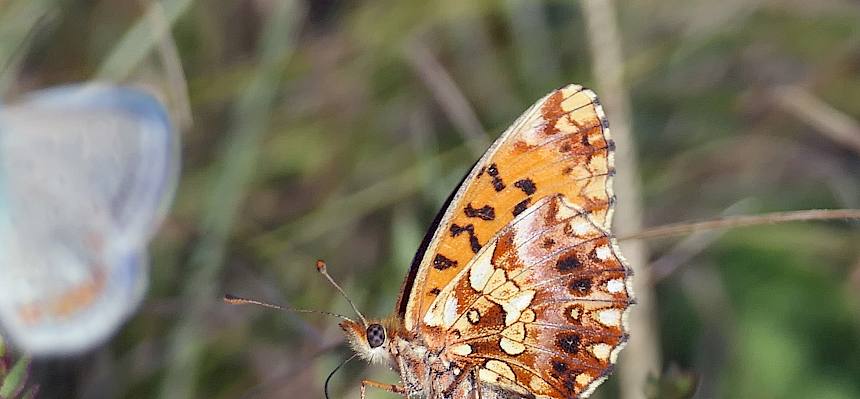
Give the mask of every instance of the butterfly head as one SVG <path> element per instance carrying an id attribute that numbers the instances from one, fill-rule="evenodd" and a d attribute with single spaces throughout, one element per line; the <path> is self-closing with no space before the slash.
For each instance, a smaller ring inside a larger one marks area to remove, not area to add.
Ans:
<path id="1" fill-rule="evenodd" d="M 362 358 L 372 363 L 385 363 L 390 358 L 389 343 L 390 341 L 389 330 L 383 323 L 371 321 L 366 324 L 361 322 L 349 321 L 344 321 L 339 324 L 344 331 L 351 346 L 356 353 Z"/>

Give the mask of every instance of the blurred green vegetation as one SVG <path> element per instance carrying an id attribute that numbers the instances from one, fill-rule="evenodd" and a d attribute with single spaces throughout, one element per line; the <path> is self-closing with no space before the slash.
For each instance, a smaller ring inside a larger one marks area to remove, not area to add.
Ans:
<path id="1" fill-rule="evenodd" d="M 28 382 L 31 359 L 24 357 L 13 359 L 14 355 L 9 352 L 4 340 L 0 336 L 0 397 L 14 399 L 30 399 L 35 398 L 39 388 Z"/>
<path id="2" fill-rule="evenodd" d="M 98 78 L 159 88 L 181 121 L 186 95 L 194 124 L 183 133 L 183 174 L 174 208 L 153 245 L 149 296 L 139 312 L 106 347 L 78 357 L 34 362 L 32 375 L 44 397 L 213 398 L 321 397 L 325 374 L 348 355 L 335 320 L 223 305 L 219 295 L 229 292 L 300 307 L 350 313 L 347 306 L 314 270 L 313 261 L 322 257 L 366 315 L 384 317 L 391 311 L 408 264 L 437 208 L 484 148 L 539 96 L 566 83 L 594 84 L 583 13 L 577 2 L 483 1 L 162 1 L 152 17 L 145 17 L 149 1 L 0 0 L 0 89 L 6 102 L 31 89 Z M 851 1 L 631 1 L 616 1 L 641 174 L 646 226 L 707 218 L 740 208 L 744 213 L 813 208 L 860 208 L 860 26 L 860 6 Z M 730 230 L 673 265 L 676 240 L 649 241 L 654 266 L 669 271 L 656 282 L 661 361 L 667 374 L 642 390 L 659 397 L 690 396 L 701 398 L 860 398 L 860 230 L 856 223 L 803 223 Z M 356 397 L 362 376 L 395 382 L 392 372 L 354 363 L 334 379 L 335 397 Z M 616 378 L 611 378 L 594 397 L 617 397 Z M 171 29 L 166 41 L 153 34 L 160 23 Z"/>

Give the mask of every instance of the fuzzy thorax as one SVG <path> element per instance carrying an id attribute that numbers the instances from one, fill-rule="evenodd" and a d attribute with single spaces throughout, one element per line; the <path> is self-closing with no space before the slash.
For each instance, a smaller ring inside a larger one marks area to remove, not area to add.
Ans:
<path id="1" fill-rule="evenodd" d="M 392 365 L 392 358 L 389 349 L 390 337 L 386 328 L 386 338 L 383 344 L 374 348 L 369 345 L 367 334 L 367 327 L 362 324 L 351 321 L 342 321 L 340 326 L 345 332 L 350 345 L 354 351 L 362 358 L 372 364 Z"/>

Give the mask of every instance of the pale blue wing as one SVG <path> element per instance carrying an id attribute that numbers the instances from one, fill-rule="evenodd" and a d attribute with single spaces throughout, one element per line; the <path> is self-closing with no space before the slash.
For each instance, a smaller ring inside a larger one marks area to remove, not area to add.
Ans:
<path id="1" fill-rule="evenodd" d="M 83 85 L 57 88 L 37 92 L 18 103 L 0 108 L 0 276 L 0 322 L 16 344 L 33 353 L 67 353 L 83 350 L 106 339 L 136 307 L 144 292 L 147 280 L 146 245 L 163 217 L 175 189 L 178 166 L 178 138 L 161 103 L 149 94 L 135 89 L 103 85 Z"/>

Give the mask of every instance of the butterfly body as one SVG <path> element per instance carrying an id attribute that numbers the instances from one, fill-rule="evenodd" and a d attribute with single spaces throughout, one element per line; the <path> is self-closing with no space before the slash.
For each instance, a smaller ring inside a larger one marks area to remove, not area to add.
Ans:
<path id="1" fill-rule="evenodd" d="M 403 286 L 395 315 L 381 323 L 341 323 L 357 353 L 367 360 L 386 364 L 400 374 L 401 385 L 389 385 L 366 381 L 362 387 L 375 386 L 413 399 L 586 398 L 612 371 L 618 354 L 628 339 L 626 319 L 632 300 L 629 270 L 609 229 L 615 200 L 611 185 L 614 144 L 609 137 L 608 122 L 594 93 L 575 84 L 554 91 L 534 104 L 495 142 L 464 179 L 436 219 L 419 250 Z"/>
<path id="2" fill-rule="evenodd" d="M 469 398 L 469 392 L 476 392 L 477 384 L 476 368 L 459 363 L 456 355 L 449 353 L 443 343 L 429 344 L 421 336 L 398 329 L 396 325 L 388 324 L 391 328 L 386 330 L 391 336 L 386 338 L 386 344 L 376 348 L 372 348 L 366 344 L 365 333 L 361 332 L 364 328 L 361 323 L 345 322 L 341 325 L 350 335 L 353 349 L 364 359 L 371 363 L 384 364 L 400 374 L 401 383 L 392 389 L 397 393 L 411 399 L 452 398 Z M 519 398 L 523 396 L 495 396 L 489 389 L 482 392 L 482 398 Z M 463 372 L 470 369 L 469 373 Z"/>

